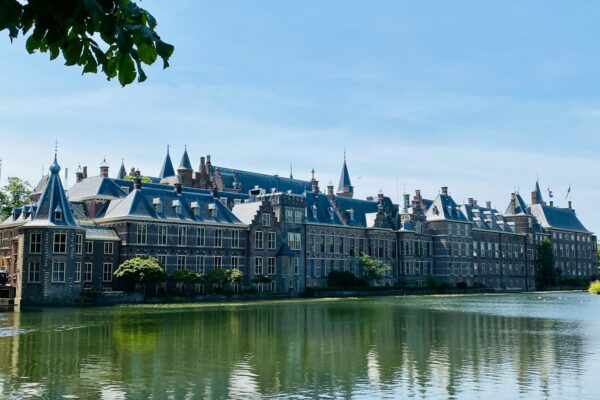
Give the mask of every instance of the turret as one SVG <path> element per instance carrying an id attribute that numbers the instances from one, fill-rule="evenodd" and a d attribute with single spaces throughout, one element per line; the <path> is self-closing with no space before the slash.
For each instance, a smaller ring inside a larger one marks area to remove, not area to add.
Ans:
<path id="1" fill-rule="evenodd" d="M 344 160 L 340 180 L 339 182 L 337 195 L 341 197 L 345 197 L 352 198 L 354 194 L 354 189 L 351 183 L 349 174 L 346 161 L 346 154 L 344 151 Z"/>
<path id="2" fill-rule="evenodd" d="M 176 175 L 173 166 L 172 162 L 170 157 L 169 146 L 167 146 L 167 152 L 159 177 L 161 179 L 174 176 Z"/>
<path id="3" fill-rule="evenodd" d="M 180 183 L 184 186 L 191 187 L 193 184 L 193 169 L 189 157 L 187 150 L 187 146 L 186 146 L 179 166 L 177 170 L 177 174 L 179 178 Z"/>

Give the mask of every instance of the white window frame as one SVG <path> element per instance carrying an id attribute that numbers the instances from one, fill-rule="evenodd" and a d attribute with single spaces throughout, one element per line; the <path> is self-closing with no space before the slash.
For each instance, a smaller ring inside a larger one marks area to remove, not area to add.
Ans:
<path id="1" fill-rule="evenodd" d="M 113 266 L 114 268 L 113 263 L 105 262 L 107 263 L 103 263 L 102 277 L 102 281 L 105 282 L 112 282 L 113 278 L 114 271 Z"/>
<path id="2" fill-rule="evenodd" d="M 42 250 L 42 242 L 43 238 L 42 233 L 36 233 L 31 233 L 30 238 L 30 251 L 28 251 L 32 254 L 41 254 Z M 40 239 L 38 240 L 35 239 Z"/>
<path id="3" fill-rule="evenodd" d="M 85 263 L 85 267 L 84 274 L 83 279 L 84 277 L 84 282 L 88 282 L 88 283 L 93 281 L 93 263 L 87 262 L 89 263 Z"/>
<path id="4" fill-rule="evenodd" d="M 105 241 L 107 242 L 104 242 L 104 254 L 106 255 L 110 255 L 114 254 L 114 243 L 109 241 Z"/>
<path id="5" fill-rule="evenodd" d="M 53 253 L 56 254 L 66 254 L 67 252 L 67 246 L 68 236 L 66 232 L 55 232 L 53 236 Z M 60 240 L 58 239 L 64 239 L 64 241 Z M 57 245 L 58 247 L 58 252 L 57 249 Z"/>
<path id="6" fill-rule="evenodd" d="M 64 262 L 53 262 L 52 265 L 51 282 L 54 283 L 64 283 L 66 279 L 66 263 Z"/>

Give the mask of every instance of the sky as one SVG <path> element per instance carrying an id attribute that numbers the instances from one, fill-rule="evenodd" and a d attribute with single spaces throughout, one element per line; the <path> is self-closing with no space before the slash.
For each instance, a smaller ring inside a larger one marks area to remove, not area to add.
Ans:
<path id="1" fill-rule="evenodd" d="M 69 184 L 73 184 L 76 166 L 85 164 L 94 175 L 105 157 L 114 176 L 123 158 L 127 168 L 138 167 L 144 175 L 158 175 L 168 144 L 176 167 L 186 144 L 195 168 L 201 156 L 210 154 L 215 165 L 288 176 L 291 162 L 295 178 L 309 179 L 312 167 L 323 186 L 339 179 L 345 149 L 356 196 L 362 198 L 382 191 L 396 201 L 399 194 L 420 189 L 427 198 L 435 197 L 445 185 L 458 203 L 474 196 L 481 204 L 488 200 L 503 212 L 507 207 L 511 192 L 518 190 L 527 201 L 538 177 L 545 196 L 552 189 L 556 205 L 565 206 L 567 188 L 572 187 L 573 206 L 588 229 L 600 232 L 600 214 L 594 212 L 599 190 L 597 153 L 600 148 L 600 3 L 552 1 L 401 1 L 307 0 L 300 2 L 230 0 L 226 1 L 180 0 L 172 2 L 146 0 L 141 4 L 158 19 L 158 34 L 176 47 L 169 69 L 157 65 L 147 69 L 148 81 L 121 88 L 117 81 L 108 81 L 101 75 L 81 75 L 80 69 L 49 60 L 47 54 L 27 55 L 22 38 L 11 43 L 5 31 L 0 33 L 0 156 L 3 160 L 2 185 L 8 176 L 19 176 L 35 184 L 52 161 L 55 139 L 58 143 L 59 163 L 70 170 Z"/>

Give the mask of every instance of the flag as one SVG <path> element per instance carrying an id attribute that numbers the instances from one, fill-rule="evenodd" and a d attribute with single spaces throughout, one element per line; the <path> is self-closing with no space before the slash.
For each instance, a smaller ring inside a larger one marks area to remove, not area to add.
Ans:
<path id="1" fill-rule="evenodd" d="M 553 192 L 550 188 L 546 189 L 548 190 L 548 194 L 550 198 L 553 198 L 554 197 Z"/>
<path id="2" fill-rule="evenodd" d="M 565 200 L 568 199 L 571 193 L 571 186 L 569 186 L 566 197 L 565 196 Z"/>

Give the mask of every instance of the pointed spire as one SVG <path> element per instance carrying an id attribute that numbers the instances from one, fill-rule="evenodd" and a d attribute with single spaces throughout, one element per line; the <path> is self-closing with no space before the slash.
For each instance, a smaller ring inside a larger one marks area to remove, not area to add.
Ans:
<path id="1" fill-rule="evenodd" d="M 293 179 L 293 166 L 291 161 L 290 164 L 290 179 Z"/>
<path id="2" fill-rule="evenodd" d="M 127 172 L 124 163 L 124 159 L 122 159 L 122 162 L 119 170 L 117 175 L 117 179 L 124 179 L 127 174 Z"/>
<path id="3" fill-rule="evenodd" d="M 187 150 L 187 146 L 186 144 L 184 151 L 178 170 L 193 170 L 190 160 Z"/>
<path id="4" fill-rule="evenodd" d="M 346 161 L 346 152 L 344 148 L 344 160 L 340 179 L 338 187 L 338 191 L 337 195 L 340 196 L 352 198 L 353 196 L 353 187 L 351 183 L 349 174 Z"/>
<path id="5" fill-rule="evenodd" d="M 535 190 L 537 203 L 541 204 L 545 204 L 544 203 L 542 192 L 539 183 L 539 179 L 537 179 L 536 182 Z"/>
<path id="6" fill-rule="evenodd" d="M 174 176 L 176 175 L 173 166 L 170 156 L 169 150 L 169 145 L 167 145 L 167 152 L 161 171 L 159 175 L 159 178 L 163 179 L 164 178 Z"/>
<path id="7" fill-rule="evenodd" d="M 57 160 L 57 151 L 55 147 L 55 153 L 54 160 L 50 168 L 50 174 L 37 205 L 36 213 L 32 223 L 36 225 L 76 226 L 75 220 L 69 203 L 66 196 L 60 177 L 59 173 L 61 169 Z"/>

